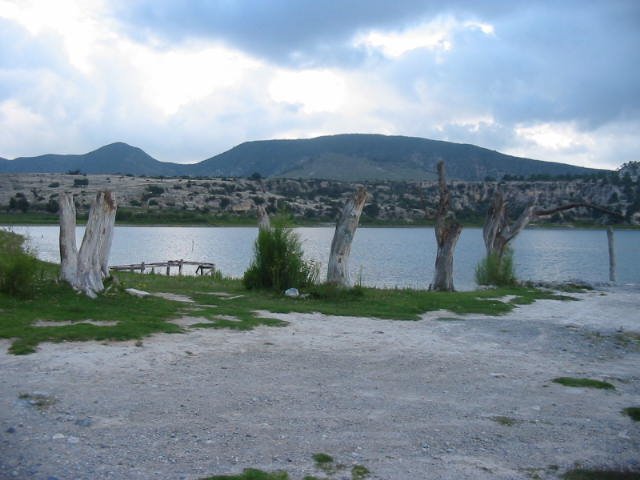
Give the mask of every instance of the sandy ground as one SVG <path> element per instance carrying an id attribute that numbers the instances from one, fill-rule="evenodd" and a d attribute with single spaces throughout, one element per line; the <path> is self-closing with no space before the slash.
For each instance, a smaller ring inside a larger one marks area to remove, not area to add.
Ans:
<path id="1" fill-rule="evenodd" d="M 446 313 L 426 316 L 422 321 L 408 322 L 302 314 L 278 315 L 291 323 L 283 328 L 260 328 L 250 332 L 194 330 L 186 334 L 153 336 L 139 348 L 132 342 L 105 344 L 91 343 L 44 344 L 35 355 L 15 356 L 7 354 L 8 341 L 0 345 L 0 477 L 27 479 L 196 479 L 208 475 L 239 472 L 245 467 L 288 471 L 294 480 L 312 474 L 324 477 L 313 465 L 312 454 L 324 451 L 341 463 L 365 465 L 378 479 L 510 479 L 555 478 L 575 465 L 640 470 L 640 424 L 621 414 L 623 407 L 640 406 L 640 347 L 624 338 L 624 332 L 640 332 L 640 289 L 618 289 L 581 294 L 579 302 L 540 301 L 501 318 L 472 315 L 456 320 Z M 557 376 L 589 377 L 609 381 L 617 388 L 613 391 L 564 387 L 550 381 Z M 330 478 L 351 478 L 347 468 Z M 498 422 L 500 416 L 509 418 L 508 426 Z"/>

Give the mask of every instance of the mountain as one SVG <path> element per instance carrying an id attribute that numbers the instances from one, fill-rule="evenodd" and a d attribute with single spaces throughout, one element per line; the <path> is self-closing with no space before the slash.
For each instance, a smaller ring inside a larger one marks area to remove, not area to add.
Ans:
<path id="1" fill-rule="evenodd" d="M 112 174 L 120 173 L 125 174 L 163 176 L 181 175 L 184 171 L 185 165 L 161 162 L 155 159 L 139 148 L 120 142 L 115 142 L 88 153 L 80 155 L 73 155 L 47 154 L 34 157 L 22 157 L 12 160 L 0 161 L 0 173 L 63 173 L 76 170 L 90 174 L 97 174 L 101 173 Z"/>
<path id="2" fill-rule="evenodd" d="M 11 160 L 0 159 L 0 172 L 40 172 L 61 173 L 76 170 L 86 173 L 128 174 L 155 176 L 175 176 L 180 175 L 230 177 L 245 177 L 257 173 L 264 177 L 312 178 L 350 181 L 367 180 L 418 180 L 435 178 L 436 165 L 441 160 L 446 161 L 448 178 L 468 181 L 483 180 L 487 177 L 500 178 L 506 175 L 516 176 L 545 175 L 585 175 L 599 172 L 598 170 L 564 164 L 515 157 L 469 144 L 462 144 L 412 137 L 365 134 L 343 134 L 309 139 L 252 141 L 241 144 L 225 152 L 195 164 L 180 164 L 160 162 L 138 148 L 122 143 L 114 143 L 82 155 L 49 155 Z"/>
<path id="3" fill-rule="evenodd" d="M 505 175 L 578 175 L 596 173 L 598 170 L 564 164 L 515 157 L 469 144 L 461 144 L 413 137 L 366 134 L 343 134 L 309 139 L 253 141 L 241 144 L 228 151 L 193 165 L 191 172 L 197 175 L 236 176 L 247 176 L 257 172 L 266 177 L 315 178 L 349 180 L 414 180 L 435 178 L 436 166 L 440 160 L 446 161 L 448 178 L 464 180 L 482 180 L 488 176 L 499 178 Z"/>

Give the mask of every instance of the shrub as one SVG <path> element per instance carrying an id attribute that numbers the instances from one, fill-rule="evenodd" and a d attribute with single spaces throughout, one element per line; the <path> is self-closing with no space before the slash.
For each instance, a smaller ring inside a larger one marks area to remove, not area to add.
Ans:
<path id="1" fill-rule="evenodd" d="M 89 184 L 89 180 L 86 178 L 83 178 L 79 179 L 74 179 L 73 186 L 76 187 L 86 186 Z"/>
<path id="2" fill-rule="evenodd" d="M 280 291 L 290 288 L 304 288 L 314 284 L 318 276 L 318 269 L 315 264 L 304 260 L 299 236 L 286 225 L 283 220 L 275 218 L 271 229 L 260 229 L 254 248 L 254 258 L 249 268 L 243 276 L 243 285 L 249 289 L 269 289 Z"/>
<path id="3" fill-rule="evenodd" d="M 501 259 L 497 254 L 491 254 L 486 257 L 477 265 L 475 274 L 476 282 L 480 285 L 511 286 L 516 284 L 516 280 L 513 263 L 513 253 L 510 249 L 506 249 Z"/>
<path id="4" fill-rule="evenodd" d="M 31 296 L 34 292 L 37 274 L 37 260 L 31 253 L 25 250 L 24 245 L 24 237 L 7 231 L 0 231 L 0 292 L 16 297 L 27 298 Z"/>

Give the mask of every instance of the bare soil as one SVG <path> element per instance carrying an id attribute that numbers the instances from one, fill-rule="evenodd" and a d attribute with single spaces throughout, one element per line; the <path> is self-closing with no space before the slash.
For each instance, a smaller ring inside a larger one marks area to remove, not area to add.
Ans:
<path id="1" fill-rule="evenodd" d="M 640 332 L 640 290 L 617 289 L 579 294 L 579 302 L 539 301 L 503 317 L 455 316 L 443 311 L 414 322 L 325 316 L 318 314 L 278 314 L 290 324 L 281 328 L 262 327 L 250 332 L 198 329 L 176 335 L 157 335 L 142 342 L 45 344 L 34 355 L 14 356 L 6 353 L 9 342 L 0 343 L 0 478 L 39 479 L 195 479 L 215 474 L 236 473 L 247 467 L 288 471 L 294 480 L 307 475 L 326 476 L 314 467 L 312 455 L 323 451 L 347 467 L 330 478 L 350 478 L 349 470 L 354 463 L 366 466 L 377 479 L 553 479 L 575 466 L 640 470 L 640 425 L 621 413 L 625 407 L 640 406 L 640 347 L 632 332 Z M 551 381 L 560 375 L 605 380 L 615 385 L 615 391 L 565 387 Z"/>

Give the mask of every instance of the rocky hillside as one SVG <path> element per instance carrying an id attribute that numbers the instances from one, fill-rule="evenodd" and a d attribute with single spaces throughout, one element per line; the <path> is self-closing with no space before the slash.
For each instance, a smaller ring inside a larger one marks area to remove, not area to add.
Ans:
<path id="1" fill-rule="evenodd" d="M 9 174 L 0 176 L 0 209 L 11 212 L 31 211 L 57 212 L 57 196 L 62 191 L 73 191 L 80 211 L 87 210 L 96 191 L 107 188 L 116 192 L 119 200 L 119 216 L 123 220 L 135 215 L 158 218 L 179 212 L 184 219 L 197 214 L 202 218 L 255 216 L 256 205 L 265 205 L 270 212 L 285 211 L 299 218 L 317 222 L 333 222 L 344 202 L 356 188 L 354 183 L 317 180 L 219 178 L 215 179 L 157 178 L 126 176 L 45 174 Z M 584 180 L 561 181 L 451 182 L 452 205 L 461 221 L 481 222 L 496 189 L 506 192 L 514 215 L 528 202 L 535 201 L 542 208 L 549 208 L 570 202 L 587 201 L 621 212 L 636 223 L 640 222 L 640 191 L 638 179 L 612 174 Z M 371 194 L 363 215 L 363 222 L 417 223 L 432 218 L 438 199 L 437 185 L 431 181 L 409 182 L 372 181 L 363 183 Z M 596 223 L 602 220 L 601 215 L 585 209 L 567 211 L 550 218 L 551 222 L 569 222 L 580 221 Z"/>
<path id="2" fill-rule="evenodd" d="M 309 139 L 256 141 L 243 143 L 225 152 L 198 163 L 190 164 L 177 164 L 158 161 L 140 149 L 123 143 L 114 143 L 82 155 L 46 155 L 12 160 L 0 159 L 0 173 L 63 173 L 73 171 L 89 174 L 128 174 L 154 176 L 192 176 L 218 177 L 223 176 L 244 177 L 255 175 L 271 178 L 278 177 L 312 179 L 329 179 L 342 181 L 417 180 L 431 180 L 435 178 L 436 164 L 442 160 L 446 161 L 448 178 L 469 181 L 482 181 L 488 178 L 500 179 L 506 176 L 556 176 L 560 175 L 581 176 L 596 174 L 599 170 L 511 156 L 476 146 L 413 137 L 360 134 L 347 134 L 320 137 Z"/>

